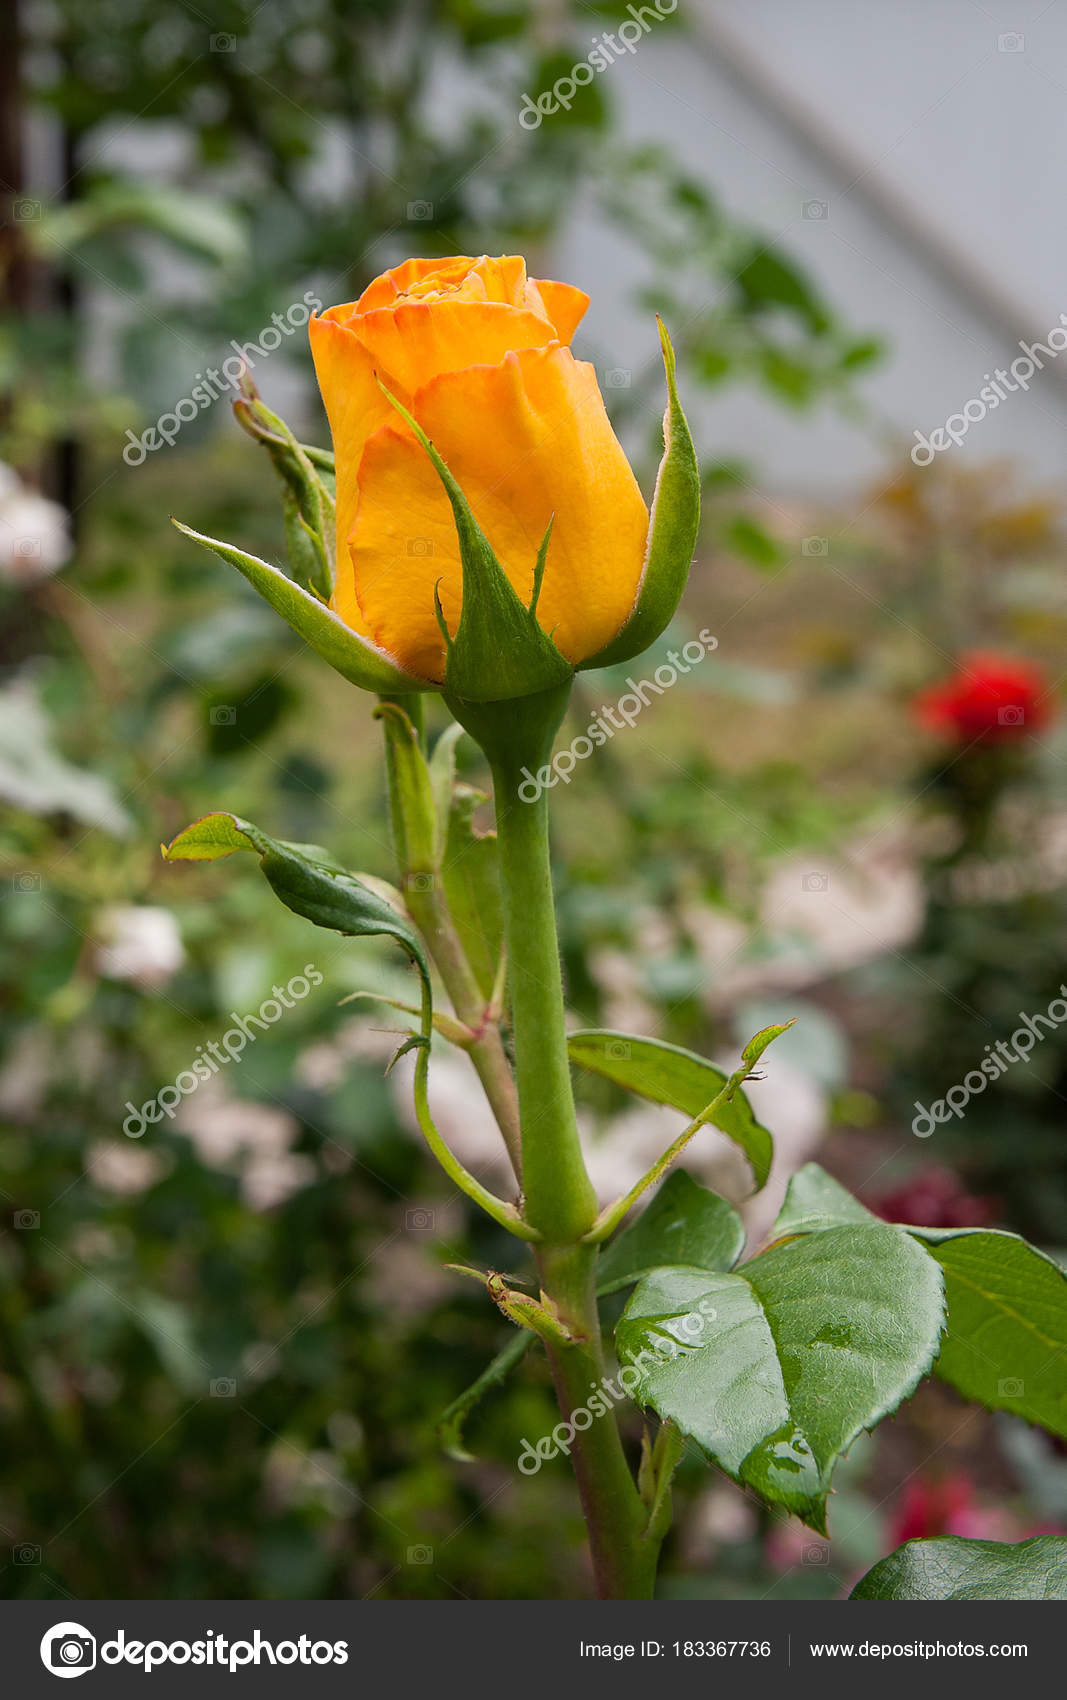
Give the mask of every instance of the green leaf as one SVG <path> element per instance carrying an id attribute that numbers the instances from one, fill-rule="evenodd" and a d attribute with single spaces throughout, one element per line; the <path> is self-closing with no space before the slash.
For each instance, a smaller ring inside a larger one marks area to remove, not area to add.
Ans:
<path id="1" fill-rule="evenodd" d="M 947 1311 L 945 1334 L 934 1372 L 965 1396 L 989 1408 L 1010 1411 L 1067 1439 L 1067 1379 L 1062 1371 L 1067 1358 L 1067 1276 L 1057 1263 L 1013 1233 L 984 1229 L 940 1229 L 895 1225 L 898 1233 L 910 1236 L 943 1268 Z M 839 1225 L 879 1220 L 816 1164 L 807 1164 L 793 1177 L 774 1229 L 774 1238 L 818 1232 Z"/>
<path id="2" fill-rule="evenodd" d="M 453 790 L 456 782 L 456 745 L 465 734 L 464 728 L 453 720 L 437 738 L 428 761 L 432 789 L 438 818 L 440 838 L 443 842 L 446 837 Z"/>
<path id="3" fill-rule="evenodd" d="M 479 986 L 488 1001 L 495 989 L 503 946 L 503 904 L 497 835 L 492 831 L 481 832 L 474 826 L 474 813 L 485 797 L 479 790 L 458 782 L 453 788 L 442 867 L 445 896 L 464 949 Z"/>
<path id="4" fill-rule="evenodd" d="M 429 970 L 422 944 L 409 922 L 382 897 L 334 863 L 317 847 L 275 840 L 249 822 L 227 812 L 217 812 L 193 823 L 162 849 L 165 860 L 215 860 L 243 849 L 259 854 L 262 871 L 277 896 L 289 909 L 318 925 L 352 937 L 386 933 L 399 941 L 419 968 L 425 986 L 429 985 Z"/>
<path id="5" fill-rule="evenodd" d="M 568 1048 L 572 1062 L 652 1101 L 675 1108 L 692 1117 L 698 1116 L 726 1085 L 729 1076 L 694 1053 L 660 1041 L 604 1030 L 583 1030 L 569 1035 Z M 757 1191 L 766 1183 L 773 1155 L 773 1142 L 769 1131 L 758 1122 L 744 1093 L 739 1090 L 717 1110 L 711 1122 L 741 1147 L 753 1168 Z"/>
<path id="6" fill-rule="evenodd" d="M 126 227 L 136 230 L 150 230 L 164 236 L 182 248 L 230 269 L 246 258 L 249 248 L 247 223 L 235 211 L 232 201 L 178 188 L 113 181 L 95 185 L 85 198 L 49 209 L 38 238 L 43 249 L 73 249 L 111 229 Z"/>
<path id="7" fill-rule="evenodd" d="M 825 1504 L 837 1458 L 864 1429 L 870 1429 L 912 1392 L 937 1352 L 943 1316 L 941 1271 L 914 1241 L 887 1224 L 836 1228 L 778 1245 L 730 1275 L 664 1268 L 643 1280 L 631 1299 L 617 1329 L 618 1354 L 641 1373 L 633 1396 L 690 1435 L 735 1479 L 825 1533 Z"/>
<path id="8" fill-rule="evenodd" d="M 676 610 L 688 580 L 700 524 L 701 481 L 699 467 L 688 424 L 677 395 L 675 354 L 663 322 L 658 320 L 668 389 L 668 404 L 664 417 L 664 449 L 652 504 L 645 560 L 635 607 L 622 631 L 599 653 L 580 664 L 583 669 L 619 664 L 641 654 L 665 629 Z"/>
<path id="9" fill-rule="evenodd" d="M 816 1163 L 808 1163 L 800 1168 L 791 1180 L 773 1230 L 774 1239 L 840 1226 L 876 1222 L 880 1220 Z"/>
<path id="10" fill-rule="evenodd" d="M 768 1046 L 795 1025 L 795 1017 L 785 1022 L 768 1025 L 758 1031 L 742 1050 L 742 1061 L 751 1067 L 759 1062 Z"/>
<path id="11" fill-rule="evenodd" d="M 214 860 L 244 849 L 258 853 L 263 873 L 280 900 L 290 909 L 317 925 L 350 936 L 391 935 L 404 947 L 418 968 L 421 980 L 420 1032 L 408 1038 L 396 1055 L 416 1049 L 414 1088 L 416 1116 L 427 1143 L 449 1178 L 499 1223 L 520 1238 L 533 1239 L 541 1237 L 526 1224 L 513 1204 L 496 1198 L 469 1173 L 450 1150 L 433 1121 L 428 1102 L 428 1068 L 433 1014 L 429 965 L 421 941 L 411 925 L 377 890 L 334 864 L 320 848 L 274 840 L 246 820 L 220 811 L 193 824 L 162 849 L 165 860 Z"/>
<path id="12" fill-rule="evenodd" d="M 429 768 L 417 729 L 402 704 L 384 699 L 374 711 L 374 717 L 384 722 L 391 817 L 396 856 L 406 887 L 414 879 L 435 879 L 440 857 L 441 843 L 436 802 Z"/>
<path id="13" fill-rule="evenodd" d="M 757 243 L 735 273 L 734 282 L 746 307 L 755 312 L 767 309 L 785 309 L 791 312 L 817 337 L 830 329 L 830 318 L 815 291 L 801 271 L 779 253 L 763 243 Z"/>
<path id="14" fill-rule="evenodd" d="M 1014 1545 L 950 1537 L 909 1541 L 882 1560 L 860 1580 L 849 1598 L 857 1600 L 967 1601 L 972 1600 L 1067 1600 L 1067 1539 L 1041 1535 Z"/>
<path id="15" fill-rule="evenodd" d="M 839 357 L 838 364 L 841 371 L 854 372 L 877 362 L 885 355 L 885 343 L 878 337 L 867 337 L 847 343 Z"/>
<path id="16" fill-rule="evenodd" d="M 1056 1263 L 1022 1239 L 1010 1233 L 980 1229 L 933 1230 L 916 1227 L 908 1230 L 943 1268 L 948 1309 L 945 1335 L 935 1372 L 963 1395 L 991 1409 L 1010 1411 L 1067 1439 L 1067 1276 Z"/>
<path id="17" fill-rule="evenodd" d="M 722 546 L 761 570 L 777 570 L 783 566 L 788 558 L 788 553 L 783 544 L 748 514 L 739 512 L 727 516 L 721 524 L 719 536 Z"/>
<path id="18" fill-rule="evenodd" d="M 733 1268 L 746 1244 L 742 1221 L 730 1204 L 710 1190 L 700 1186 L 683 1170 L 674 1170 L 642 1215 L 607 1246 L 598 1263 L 597 1292 L 608 1295 L 647 1276 L 652 1270 L 666 1266 L 683 1266 L 720 1272 Z"/>
<path id="19" fill-rule="evenodd" d="M 321 658 L 349 681 L 366 690 L 387 693 L 430 689 L 429 685 L 402 672 L 380 651 L 345 625 L 337 614 L 274 566 L 227 543 L 210 538 L 173 519 L 177 529 L 236 568 Z"/>

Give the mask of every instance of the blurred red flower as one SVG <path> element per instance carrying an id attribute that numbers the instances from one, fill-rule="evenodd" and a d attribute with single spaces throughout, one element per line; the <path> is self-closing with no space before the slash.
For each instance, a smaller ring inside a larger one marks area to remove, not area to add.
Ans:
<path id="1" fill-rule="evenodd" d="M 1033 663 L 985 652 L 974 652 L 963 657 L 958 671 L 946 680 L 919 693 L 913 702 L 920 722 L 930 730 L 949 733 L 968 743 L 980 738 L 988 742 L 1013 740 L 1047 723 L 1052 714 L 1048 682 L 1040 668 Z"/>
<path id="2" fill-rule="evenodd" d="M 950 1475 L 939 1479 L 914 1477 L 907 1482 L 895 1505 L 891 1519 L 891 1538 L 893 1547 L 911 1539 L 927 1539 L 945 1535 L 990 1540 L 1009 1541 L 1021 1538 L 1019 1520 L 1008 1510 L 981 1504 L 977 1499 L 973 1482 L 966 1475 Z"/>
<path id="3" fill-rule="evenodd" d="M 935 1228 L 978 1227 L 988 1226 L 996 1220 L 998 1212 L 995 1200 L 968 1193 L 961 1178 L 950 1169 L 942 1167 L 918 1169 L 903 1185 L 869 1199 L 869 1206 L 887 1221 Z"/>

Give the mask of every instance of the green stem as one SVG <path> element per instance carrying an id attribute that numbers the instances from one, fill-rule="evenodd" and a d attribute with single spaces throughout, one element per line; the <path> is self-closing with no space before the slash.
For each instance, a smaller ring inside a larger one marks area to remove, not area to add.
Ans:
<path id="1" fill-rule="evenodd" d="M 544 1339 L 560 1411 L 569 1424 L 577 1412 L 592 1416 L 583 1427 L 575 1422 L 572 1461 L 587 1527 L 598 1592 L 601 1598 L 627 1599 L 651 1597 L 662 1528 L 649 1528 L 649 1515 L 627 1462 L 614 1410 L 621 1391 L 607 1383 L 594 1281 L 599 1247 L 582 1241 L 596 1221 L 597 1199 L 585 1165 L 578 1134 L 567 1051 L 563 990 L 550 869 L 546 792 L 529 801 L 530 779 L 547 761 L 569 696 L 569 685 L 513 701 L 475 704 L 446 696 L 453 713 L 483 748 L 492 769 L 500 860 L 516 1072 L 522 1133 L 523 1217 L 544 1236 L 534 1249 L 543 1299 L 571 1339 Z M 593 1406 L 590 1397 L 603 1386 L 607 1388 Z"/>
<path id="2" fill-rule="evenodd" d="M 563 991 L 550 870 L 547 795 L 543 790 L 535 801 L 525 802 L 519 794 L 527 752 L 521 749 L 491 758 L 504 899 L 505 931 L 509 966 L 516 1077 L 521 1117 L 524 1208 L 527 1219 L 548 1237 L 563 1244 L 580 1238 L 592 1226 L 598 1206 L 579 1143 L 567 1050 Z"/>
<path id="3" fill-rule="evenodd" d="M 649 1527 L 649 1511 L 642 1501 L 627 1462 L 613 1408 L 605 1415 L 596 1415 L 585 1430 L 575 1427 L 572 1462 L 586 1523 L 598 1596 L 604 1599 L 652 1598 L 660 1545 L 666 1529 Z M 575 1345 L 545 1343 L 560 1411 L 565 1422 L 589 1404 L 593 1391 L 602 1388 L 601 1401 L 609 1406 L 618 1392 L 605 1377 L 594 1283 L 597 1248 L 555 1245 L 535 1249 L 543 1289 L 572 1333 L 581 1337 Z"/>
<path id="4" fill-rule="evenodd" d="M 498 1025 L 493 1018 L 462 947 L 437 877 L 427 891 L 416 890 L 411 883 L 405 893 L 406 905 L 421 934 L 459 1020 L 476 1035 L 466 1047 L 505 1142 L 516 1178 L 521 1182 L 522 1176 L 519 1100 Z"/>
<path id="5" fill-rule="evenodd" d="M 402 771 L 396 739 L 387 723 L 385 745 L 391 822 L 406 905 L 420 932 L 458 1018 L 474 1035 L 466 1046 L 502 1135 L 517 1179 L 522 1184 L 518 1097 L 497 1021 L 480 988 L 453 922 L 431 842 L 425 841 L 433 825 L 419 817 L 419 797 L 410 795 L 411 770 Z M 421 749 L 425 743 L 425 711 L 421 693 L 413 693 L 400 698 L 382 696 L 383 711 L 400 708 L 402 721 L 412 729 Z"/>

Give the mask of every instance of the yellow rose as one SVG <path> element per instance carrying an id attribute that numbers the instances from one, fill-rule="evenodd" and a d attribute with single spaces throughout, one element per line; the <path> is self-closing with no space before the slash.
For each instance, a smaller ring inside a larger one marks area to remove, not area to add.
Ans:
<path id="1" fill-rule="evenodd" d="M 589 302 L 584 292 L 564 283 L 528 279 L 522 257 L 410 260 L 373 281 L 357 302 L 331 308 L 310 322 L 311 347 L 334 442 L 337 477 L 337 563 L 332 608 L 348 626 L 409 674 L 437 685 L 445 681 L 446 647 L 435 611 L 435 586 L 450 634 L 458 629 L 464 591 L 454 511 L 432 461 L 385 394 L 383 386 L 406 407 L 431 440 L 456 481 L 517 595 L 530 604 L 537 553 L 551 520 L 553 526 L 537 608 L 538 622 L 573 667 L 604 650 L 631 618 L 641 585 L 650 518 L 636 481 L 610 425 L 592 366 L 574 359 L 568 344 Z"/>

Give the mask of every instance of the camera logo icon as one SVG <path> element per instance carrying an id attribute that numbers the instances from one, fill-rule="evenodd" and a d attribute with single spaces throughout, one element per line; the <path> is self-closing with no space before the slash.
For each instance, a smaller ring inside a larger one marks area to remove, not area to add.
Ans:
<path id="1" fill-rule="evenodd" d="M 235 1377 L 220 1377 L 212 1380 L 209 1385 L 209 1393 L 212 1398 L 233 1398 L 237 1396 L 238 1385 Z"/>
<path id="2" fill-rule="evenodd" d="M 829 888 L 829 875 L 823 872 L 811 872 L 803 876 L 801 884 L 804 891 L 808 893 L 817 893 L 826 892 Z"/>
<path id="3" fill-rule="evenodd" d="M 407 1564 L 428 1565 L 433 1563 L 434 1556 L 432 1547 L 420 1544 L 411 1546 L 407 1550 Z"/>
<path id="4" fill-rule="evenodd" d="M 237 711 L 234 705 L 218 705 L 210 709 L 209 716 L 210 724 L 214 726 L 230 726 L 235 724 L 237 719 Z"/>
<path id="5" fill-rule="evenodd" d="M 26 537 L 17 539 L 13 547 L 13 554 L 19 558 L 32 558 L 41 556 L 41 542 L 39 538 Z"/>
<path id="6" fill-rule="evenodd" d="M 627 389 L 631 387 L 632 373 L 631 369 L 617 368 L 610 368 L 605 373 L 605 386 L 610 389 Z"/>
<path id="7" fill-rule="evenodd" d="M 807 537 L 802 540 L 801 546 L 802 554 L 808 557 L 824 557 L 828 555 L 828 539 L 824 537 Z"/>
<path id="8" fill-rule="evenodd" d="M 997 36 L 997 51 L 1003 53 L 1021 53 L 1025 51 L 1025 36 L 1017 32 L 1007 32 Z"/>
<path id="9" fill-rule="evenodd" d="M 63 1622 L 48 1630 L 42 1639 L 40 1649 L 42 1662 L 52 1674 L 65 1679 L 77 1677 L 96 1667 L 96 1642 L 94 1636 L 83 1626 L 74 1622 Z"/>
<path id="10" fill-rule="evenodd" d="M 39 200 L 28 198 L 19 198 L 13 204 L 13 215 L 16 220 L 24 222 L 38 219 L 41 215 L 42 205 Z"/>
<path id="11" fill-rule="evenodd" d="M 420 200 L 407 203 L 407 217 L 409 221 L 427 222 L 432 220 L 434 216 L 434 208 L 432 203 Z"/>
<path id="12" fill-rule="evenodd" d="M 13 1218 L 13 1227 L 18 1230 L 34 1230 L 40 1227 L 40 1212 L 30 1209 L 20 1209 L 15 1212 Z"/>
<path id="13" fill-rule="evenodd" d="M 628 1041 L 619 1039 L 611 1039 L 605 1047 L 605 1054 L 607 1058 L 614 1060 L 628 1060 L 631 1055 L 631 1046 Z"/>
<path id="14" fill-rule="evenodd" d="M 435 1211 L 431 1208 L 423 1207 L 412 1207 L 405 1212 L 405 1228 L 411 1232 L 429 1232 L 434 1230 L 436 1219 Z"/>
<path id="15" fill-rule="evenodd" d="M 1002 1398 L 1020 1398 L 1024 1396 L 1025 1390 L 1025 1385 L 1023 1381 L 1017 1378 L 1004 1378 L 998 1381 L 998 1396 Z"/>
<path id="16" fill-rule="evenodd" d="M 402 883 L 404 890 L 419 893 L 431 892 L 437 883 L 435 876 L 431 871 L 408 872 L 404 877 Z"/>
<path id="17" fill-rule="evenodd" d="M 998 723 L 1002 726 L 1022 726 L 1025 721 L 1025 715 L 1023 707 L 1018 705 L 1006 705 L 999 708 L 997 715 Z"/>
<path id="18" fill-rule="evenodd" d="M 24 1543 L 12 1548 L 12 1562 L 16 1565 L 24 1566 L 37 1565 L 42 1562 L 42 1548 L 38 1545 Z"/>
<path id="19" fill-rule="evenodd" d="M 414 537 L 407 540 L 407 555 L 414 558 L 433 556 L 434 552 L 434 544 L 433 539 L 421 537 Z"/>
<path id="20" fill-rule="evenodd" d="M 12 884 L 15 891 L 23 893 L 41 891 L 41 875 L 30 872 L 22 872 L 12 876 Z"/>
<path id="21" fill-rule="evenodd" d="M 804 220 L 815 221 L 826 221 L 829 216 L 829 203 L 822 200 L 810 200 L 803 203 L 802 213 Z"/>
<path id="22" fill-rule="evenodd" d="M 231 53 L 236 51 L 237 41 L 236 35 L 229 33 L 219 33 L 211 36 L 210 41 L 210 50 L 214 53 Z"/>

